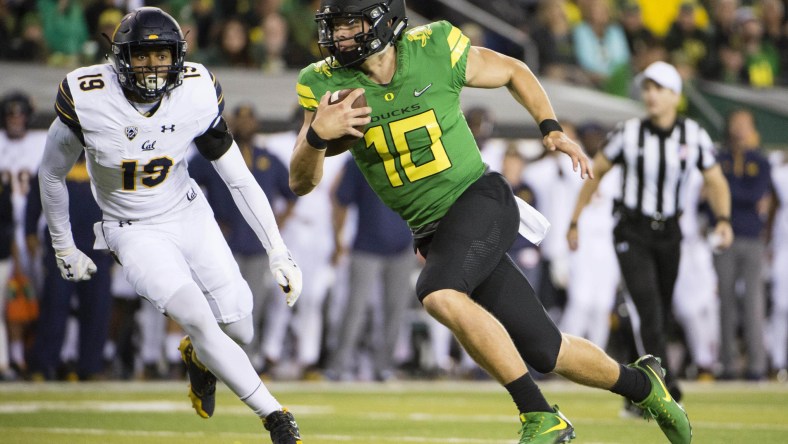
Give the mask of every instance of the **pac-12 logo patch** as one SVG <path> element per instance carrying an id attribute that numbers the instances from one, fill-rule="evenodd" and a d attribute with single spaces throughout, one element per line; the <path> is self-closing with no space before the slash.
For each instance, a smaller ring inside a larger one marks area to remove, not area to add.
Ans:
<path id="1" fill-rule="evenodd" d="M 125 129 L 125 134 L 129 141 L 133 140 L 135 138 L 139 131 L 138 127 L 134 126 L 127 126 Z"/>

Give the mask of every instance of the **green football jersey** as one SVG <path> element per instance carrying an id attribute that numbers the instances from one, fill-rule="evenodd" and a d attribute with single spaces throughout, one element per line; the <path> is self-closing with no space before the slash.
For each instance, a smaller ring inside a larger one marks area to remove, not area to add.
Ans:
<path id="1" fill-rule="evenodd" d="M 465 83 L 465 71 L 470 40 L 457 28 L 445 21 L 408 29 L 397 43 L 397 70 L 388 86 L 373 83 L 360 69 L 332 69 L 325 60 L 314 63 L 300 72 L 297 88 L 300 105 L 309 111 L 315 111 L 324 92 L 350 88 L 364 88 L 367 101 L 372 110 L 370 123 L 365 128 L 364 137 L 353 145 L 351 152 L 360 169 L 381 200 L 415 228 L 442 218 L 458 197 L 483 174 L 485 168 L 478 148 L 461 110 L 460 93 Z"/>

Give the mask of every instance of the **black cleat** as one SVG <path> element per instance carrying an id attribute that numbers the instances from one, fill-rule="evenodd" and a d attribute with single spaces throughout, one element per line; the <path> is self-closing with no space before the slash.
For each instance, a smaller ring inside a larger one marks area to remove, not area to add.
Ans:
<path id="1" fill-rule="evenodd" d="M 263 419 L 264 428 L 270 432 L 270 436 L 273 444 L 302 444 L 299 428 L 292 414 L 283 408 L 282 410 L 272 412 Z"/>
<path id="2" fill-rule="evenodd" d="M 189 336 L 185 336 L 181 341 L 179 348 L 182 359 L 185 364 L 190 383 L 188 395 L 197 414 L 203 418 L 209 418 L 213 415 L 215 407 L 215 401 L 216 379 L 215 375 L 197 360 L 192 343 Z"/>

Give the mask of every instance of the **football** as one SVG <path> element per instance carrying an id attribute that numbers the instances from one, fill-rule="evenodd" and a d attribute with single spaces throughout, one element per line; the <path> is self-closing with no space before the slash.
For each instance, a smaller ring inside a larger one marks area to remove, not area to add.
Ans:
<path id="1" fill-rule="evenodd" d="M 332 156 L 337 155 L 348 150 L 359 138 L 350 135 L 346 135 L 336 139 L 327 141 L 326 156 Z M 342 89 L 332 93 L 329 99 L 329 104 L 334 104 L 343 101 L 354 89 Z M 352 104 L 352 108 L 367 107 L 367 102 L 364 94 L 361 94 Z M 364 126 L 357 126 L 354 128 L 363 133 L 364 129 Z"/>

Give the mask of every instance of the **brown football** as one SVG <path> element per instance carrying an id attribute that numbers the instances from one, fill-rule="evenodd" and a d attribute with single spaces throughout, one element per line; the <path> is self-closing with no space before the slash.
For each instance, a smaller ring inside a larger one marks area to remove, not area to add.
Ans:
<path id="1" fill-rule="evenodd" d="M 327 141 L 326 156 L 333 156 L 339 154 L 348 150 L 359 138 L 349 135 L 345 135 L 337 139 Z M 343 101 L 354 89 L 342 89 L 332 93 L 329 99 L 329 104 L 334 104 Z M 365 107 L 368 105 L 364 94 L 362 94 L 353 102 L 352 107 L 355 108 Z M 354 128 L 363 133 L 364 131 L 364 126 L 357 126 Z"/>

